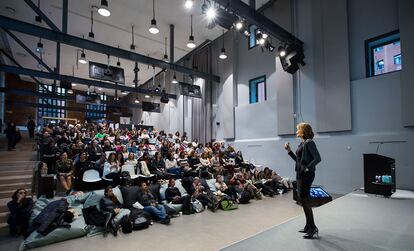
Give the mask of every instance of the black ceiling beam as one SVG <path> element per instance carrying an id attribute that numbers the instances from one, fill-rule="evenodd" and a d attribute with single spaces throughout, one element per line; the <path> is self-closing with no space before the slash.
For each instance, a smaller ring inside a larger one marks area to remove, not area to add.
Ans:
<path id="1" fill-rule="evenodd" d="M 248 24 L 253 24 L 271 35 L 281 41 L 285 42 L 289 42 L 302 47 L 303 41 L 297 38 L 292 34 L 263 15 L 243 2 L 239 0 L 216 0 L 214 1 L 224 8 L 230 13 L 233 13 L 247 20 Z"/>
<path id="2" fill-rule="evenodd" d="M 30 0 L 24 0 L 28 6 L 34 10 L 38 16 L 39 16 L 45 21 L 47 25 L 55 31 L 60 31 L 60 30 L 45 14 Z"/>
<path id="3" fill-rule="evenodd" d="M 25 68 L 6 65 L 4 64 L 0 64 L 0 71 L 11 73 L 18 75 L 24 75 L 54 80 L 70 82 L 71 83 L 76 83 L 88 86 L 93 86 L 105 88 L 110 89 L 115 89 L 123 91 L 140 93 L 153 95 L 158 96 L 162 96 L 162 93 L 154 93 L 142 88 L 136 88 L 120 85 L 116 85 L 106 82 L 88 79 L 79 78 L 77 77 L 58 74 L 51 72 L 44 72 Z M 168 98 L 176 99 L 176 95 L 172 94 L 167 94 Z"/>
<path id="4" fill-rule="evenodd" d="M 40 58 L 29 48 L 16 36 L 10 31 L 7 29 L 2 29 L 15 41 L 28 53 L 39 63 L 44 67 L 50 72 L 55 72 Z"/>
<path id="5" fill-rule="evenodd" d="M 220 82 L 220 77 L 215 75 L 202 72 L 178 65 L 177 64 L 167 63 L 161 60 L 115 47 L 110 46 L 74 36 L 41 27 L 28 23 L 20 21 L 0 15 L 0 26 L 4 28 L 12 30 L 53 41 L 63 43 L 71 46 L 78 47 L 104 54 L 108 54 L 112 56 L 121 58 L 135 62 L 136 61 L 149 65 L 155 66 L 164 69 L 168 69 L 186 74 L 195 76 L 216 82 Z"/>

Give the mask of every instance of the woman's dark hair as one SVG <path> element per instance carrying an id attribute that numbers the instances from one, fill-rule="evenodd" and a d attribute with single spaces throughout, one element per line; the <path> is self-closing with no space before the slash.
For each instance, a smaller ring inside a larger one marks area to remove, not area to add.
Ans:
<path id="1" fill-rule="evenodd" d="M 112 186 L 110 185 L 108 186 L 104 189 L 104 195 L 107 196 L 109 190 L 112 189 Z"/>
<path id="2" fill-rule="evenodd" d="M 24 191 L 27 193 L 26 189 L 24 188 L 19 188 L 13 193 L 12 198 L 12 200 L 17 201 L 17 196 L 19 192 L 23 190 Z"/>
<path id="3" fill-rule="evenodd" d="M 108 158 L 108 162 L 112 163 L 110 162 L 115 161 L 117 160 L 117 155 L 113 152 L 111 152 L 108 157 L 107 160 Z M 115 156 L 115 158 L 113 161 L 112 156 Z"/>

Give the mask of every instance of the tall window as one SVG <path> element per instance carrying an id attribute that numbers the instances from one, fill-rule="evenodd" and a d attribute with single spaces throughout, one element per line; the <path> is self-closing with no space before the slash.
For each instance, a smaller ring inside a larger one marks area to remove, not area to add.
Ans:
<path id="1" fill-rule="evenodd" d="M 249 103 L 251 104 L 261 102 L 266 100 L 266 77 L 264 76 L 262 76 L 257 78 L 249 80 Z"/>
<path id="2" fill-rule="evenodd" d="M 257 26 L 255 25 L 251 25 L 247 28 L 249 29 L 249 33 L 248 46 L 249 49 L 256 47 L 258 44 L 258 42 L 256 38 Z"/>
<path id="3" fill-rule="evenodd" d="M 400 38 L 400 34 L 398 30 L 393 32 L 382 35 L 365 41 L 366 57 L 366 61 L 367 77 L 374 76 L 390 72 L 397 71 L 402 69 L 401 53 Z"/>
<path id="4" fill-rule="evenodd" d="M 99 104 L 101 105 L 95 105 L 87 104 L 86 107 L 89 110 L 93 110 L 91 111 L 87 111 L 86 116 L 91 119 L 99 119 L 106 118 L 106 104 L 104 103 Z M 103 94 L 100 94 L 100 100 L 103 101 L 107 101 L 107 96 Z"/>
<path id="5" fill-rule="evenodd" d="M 61 99 L 45 98 L 38 97 L 38 104 L 43 105 L 47 105 L 50 107 L 38 107 L 38 119 L 40 119 L 45 116 L 48 117 L 65 118 L 66 116 L 66 110 L 61 108 L 66 106 L 66 101 Z M 45 85 L 37 87 L 40 93 L 44 93 L 53 92 L 53 86 L 51 85 Z M 56 87 L 56 94 L 60 96 L 65 96 L 66 94 L 66 89 L 60 87 Z"/>

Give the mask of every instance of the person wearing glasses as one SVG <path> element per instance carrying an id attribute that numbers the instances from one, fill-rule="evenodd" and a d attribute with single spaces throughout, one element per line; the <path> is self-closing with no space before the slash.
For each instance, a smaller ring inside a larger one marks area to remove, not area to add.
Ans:
<path id="1" fill-rule="evenodd" d="M 25 235 L 29 227 L 29 221 L 33 205 L 33 199 L 27 197 L 27 191 L 23 188 L 19 188 L 13 193 L 11 201 L 6 204 L 10 212 L 7 222 L 10 228 L 10 235 L 22 234 Z"/>

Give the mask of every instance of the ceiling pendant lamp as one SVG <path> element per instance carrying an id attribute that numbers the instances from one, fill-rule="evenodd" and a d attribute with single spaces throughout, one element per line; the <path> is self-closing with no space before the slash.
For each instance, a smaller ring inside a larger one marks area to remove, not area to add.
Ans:
<path id="1" fill-rule="evenodd" d="M 38 53 L 42 53 L 43 51 L 43 43 L 41 42 L 41 38 L 39 38 L 39 42 L 37 43 L 36 52 Z"/>
<path id="2" fill-rule="evenodd" d="M 224 43 L 224 28 L 222 34 L 222 46 L 221 51 L 219 57 L 219 58 L 223 60 L 226 59 L 227 59 L 226 50 L 225 52 Z"/>
<path id="3" fill-rule="evenodd" d="M 94 38 L 93 27 L 93 10 L 91 10 L 91 24 L 90 31 L 88 35 L 89 39 L 94 40 L 95 36 Z"/>
<path id="4" fill-rule="evenodd" d="M 155 34 L 159 33 L 159 29 L 158 29 L 155 17 L 155 0 L 153 0 L 153 17 L 151 21 L 151 24 L 149 30 L 150 33 Z"/>
<path id="5" fill-rule="evenodd" d="M 163 61 L 167 63 L 169 62 L 169 59 L 167 53 L 167 37 L 165 37 L 165 50 L 163 58 Z"/>
<path id="6" fill-rule="evenodd" d="M 138 74 L 140 70 L 138 66 L 138 62 L 135 62 L 134 73 L 134 77 L 133 84 L 132 86 L 136 88 L 138 88 L 138 84 L 139 80 L 138 78 Z"/>
<path id="7" fill-rule="evenodd" d="M 117 64 L 116 64 L 119 68 L 121 65 L 120 60 L 118 56 Z M 120 48 L 119 44 L 118 46 L 118 50 Z"/>
<path id="8" fill-rule="evenodd" d="M 86 64 L 87 62 L 86 57 L 86 55 L 83 48 L 81 54 L 81 55 L 79 59 L 78 58 L 78 62 L 82 64 Z"/>
<path id="9" fill-rule="evenodd" d="M 176 75 L 175 72 L 171 83 L 173 84 L 177 84 L 178 82 L 177 77 L 176 79 Z"/>
<path id="10" fill-rule="evenodd" d="M 110 13 L 108 5 L 108 0 L 101 0 L 101 4 L 98 10 L 98 13 L 103 16 L 106 17 L 110 16 L 111 13 Z"/>
<path id="11" fill-rule="evenodd" d="M 134 103 L 138 104 L 140 102 L 137 96 L 134 102 Z"/>
<path id="12" fill-rule="evenodd" d="M 136 47 L 135 48 L 134 39 L 134 26 L 132 26 L 132 35 L 131 33 L 132 37 L 132 44 L 130 45 L 130 49 L 134 51 Z"/>
<path id="13" fill-rule="evenodd" d="M 192 49 L 196 47 L 196 45 L 194 41 L 193 30 L 192 17 L 194 16 L 190 15 L 190 24 L 191 32 L 189 38 L 189 42 L 188 40 L 187 47 L 191 49 Z"/>

